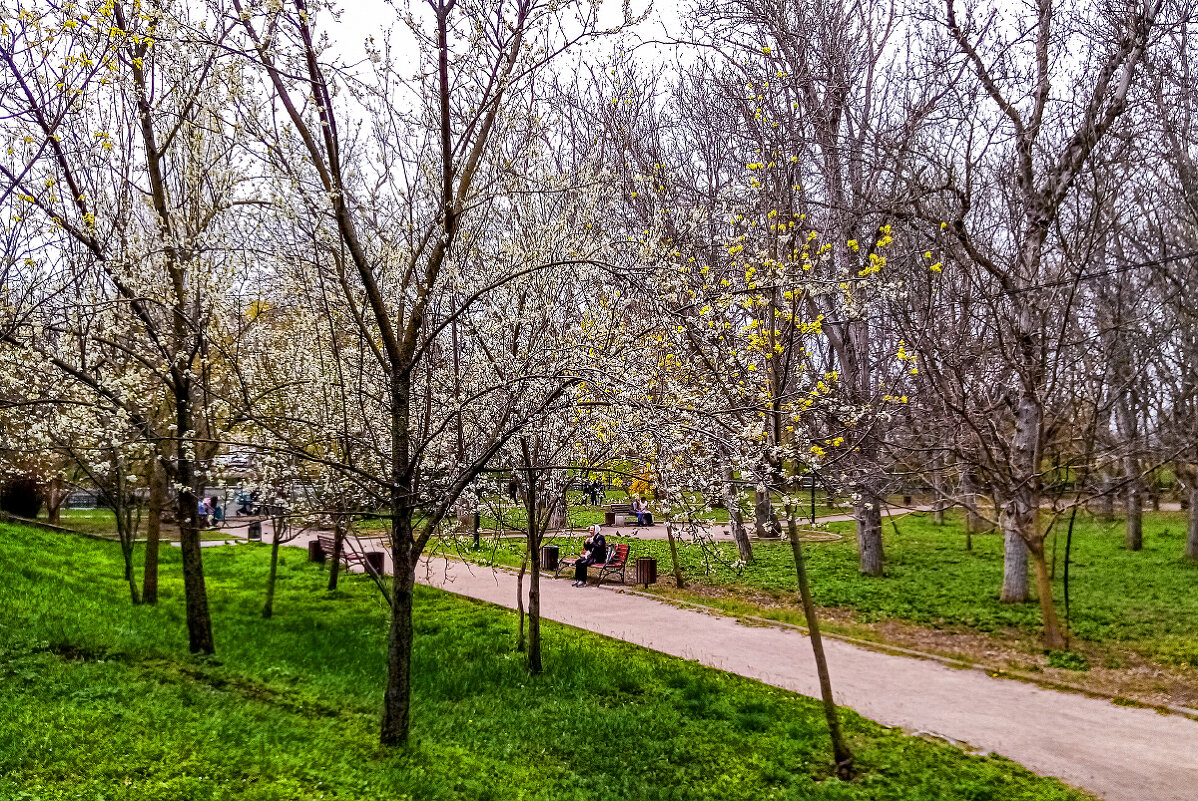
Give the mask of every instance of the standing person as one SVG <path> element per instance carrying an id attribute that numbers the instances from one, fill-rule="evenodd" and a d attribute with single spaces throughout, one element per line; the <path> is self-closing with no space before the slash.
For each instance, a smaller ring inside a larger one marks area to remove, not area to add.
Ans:
<path id="1" fill-rule="evenodd" d="M 597 506 L 600 504 L 600 500 L 603 490 L 603 484 L 597 476 L 590 485 L 591 506 Z"/>
<path id="2" fill-rule="evenodd" d="M 197 526 L 202 529 L 208 528 L 209 524 L 210 507 L 206 498 L 202 498 L 197 501 Z"/>
<path id="3" fill-rule="evenodd" d="M 604 564 L 607 560 L 607 549 L 605 537 L 601 532 L 601 528 L 597 523 L 588 527 L 588 536 L 584 543 L 583 555 L 575 563 L 575 581 L 571 586 L 578 587 L 584 587 L 587 583 L 587 569 L 590 564 Z"/>
<path id="4" fill-rule="evenodd" d="M 211 511 L 211 519 L 214 526 L 218 527 L 223 524 L 225 518 L 223 505 L 218 500 L 217 496 L 213 496 L 209 498 L 209 504 Z"/>

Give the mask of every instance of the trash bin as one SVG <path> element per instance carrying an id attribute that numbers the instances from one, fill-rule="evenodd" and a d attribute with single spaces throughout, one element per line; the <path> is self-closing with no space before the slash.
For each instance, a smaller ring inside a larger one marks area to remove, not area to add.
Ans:
<path id="1" fill-rule="evenodd" d="M 261 540 L 261 535 L 262 531 L 261 522 L 256 521 L 250 523 L 248 527 L 247 534 L 248 539 L 253 540 Z"/>
<path id="2" fill-rule="evenodd" d="M 308 554 L 310 562 L 323 563 L 325 562 L 325 554 L 323 548 L 318 540 L 313 540 L 308 543 Z"/>
<path id="3" fill-rule="evenodd" d="M 365 562 L 370 572 L 379 575 L 383 573 L 385 564 L 384 559 L 384 553 L 380 551 L 367 551 L 364 555 Z"/>
<path id="4" fill-rule="evenodd" d="M 636 583 L 641 584 L 646 587 L 650 584 L 655 584 L 657 580 L 657 562 L 656 558 L 650 557 L 639 557 L 636 561 Z"/>
<path id="5" fill-rule="evenodd" d="M 555 545 L 546 545 L 541 548 L 541 565 L 542 569 L 556 571 L 559 563 L 559 547 Z"/>

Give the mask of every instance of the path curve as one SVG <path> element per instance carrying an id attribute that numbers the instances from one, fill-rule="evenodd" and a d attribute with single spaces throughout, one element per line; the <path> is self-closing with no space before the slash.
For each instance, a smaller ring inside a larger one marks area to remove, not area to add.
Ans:
<path id="1" fill-rule="evenodd" d="M 885 725 L 941 735 L 1011 759 L 1040 774 L 1052 776 L 1111 801 L 1194 801 L 1198 796 L 1198 722 L 1148 709 L 1116 706 L 1104 700 L 1048 689 L 1015 680 L 992 678 L 978 671 L 954 669 L 933 661 L 876 652 L 830 638 L 825 643 L 837 703 Z M 541 584 L 543 617 L 818 698 L 818 685 L 807 636 L 791 628 L 742 626 L 731 617 L 677 607 L 643 595 L 622 592 L 617 588 L 572 588 L 568 581 L 545 578 Z M 420 583 L 513 609 L 516 601 L 516 576 L 510 573 L 434 556 L 427 559 L 417 576 Z"/>

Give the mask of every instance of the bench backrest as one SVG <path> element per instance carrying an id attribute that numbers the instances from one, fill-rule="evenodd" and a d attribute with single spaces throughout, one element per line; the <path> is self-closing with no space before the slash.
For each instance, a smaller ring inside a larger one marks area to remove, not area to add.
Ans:
<path id="1" fill-rule="evenodd" d="M 610 504 L 610 510 L 614 513 L 619 514 L 632 512 L 632 506 L 629 502 L 625 504 Z"/>
<path id="2" fill-rule="evenodd" d="M 318 534 L 317 539 L 320 544 L 322 549 L 327 551 L 331 554 L 335 547 L 335 540 L 333 536 L 321 534 Z"/>
<path id="3" fill-rule="evenodd" d="M 626 561 L 629 550 L 629 545 L 621 543 L 616 545 L 614 550 L 609 555 L 607 564 L 619 564 Z"/>

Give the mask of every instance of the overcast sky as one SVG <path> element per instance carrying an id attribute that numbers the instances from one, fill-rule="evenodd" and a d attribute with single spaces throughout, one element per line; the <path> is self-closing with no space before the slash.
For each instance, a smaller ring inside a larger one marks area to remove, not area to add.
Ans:
<path id="1" fill-rule="evenodd" d="M 364 57 L 363 43 L 372 36 L 379 40 L 386 27 L 396 21 L 395 5 L 384 0 L 338 0 L 337 4 L 342 14 L 340 22 L 329 32 L 337 48 L 347 60 L 352 62 Z M 646 39 L 661 38 L 664 25 L 674 32 L 678 27 L 678 0 L 657 0 L 648 19 L 635 30 Z M 620 19 L 622 0 L 605 0 L 602 11 L 602 22 L 606 25 L 616 25 Z M 396 44 L 396 55 L 400 53 L 400 45 L 408 35 L 403 26 L 396 26 L 392 41 Z M 640 13 L 652 0 L 632 0 L 632 13 Z M 422 0 L 409 0 L 414 8 L 423 5 Z M 400 0 L 399 7 L 404 9 L 408 4 Z M 603 43 L 602 48 L 609 48 L 611 43 Z M 406 52 L 413 52 L 409 46 Z"/>

